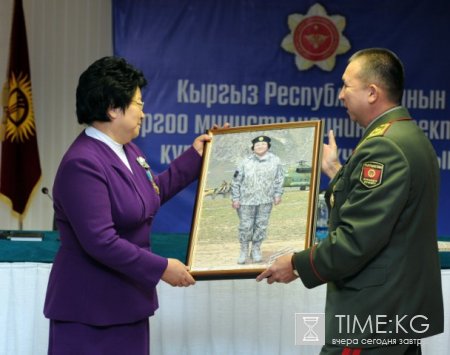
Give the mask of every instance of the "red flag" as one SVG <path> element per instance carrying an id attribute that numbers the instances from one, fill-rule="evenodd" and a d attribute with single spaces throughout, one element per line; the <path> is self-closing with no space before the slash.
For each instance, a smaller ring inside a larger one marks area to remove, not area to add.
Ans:
<path id="1" fill-rule="evenodd" d="M 0 193 L 8 198 L 12 204 L 12 209 L 20 215 L 24 213 L 31 194 L 41 176 L 41 170 L 37 142 L 33 109 L 31 83 L 25 22 L 22 4 L 22 0 L 15 0 L 10 45 L 9 63 L 6 81 L 3 88 L 3 118 L 2 123 L 4 131 L 1 154 Z"/>

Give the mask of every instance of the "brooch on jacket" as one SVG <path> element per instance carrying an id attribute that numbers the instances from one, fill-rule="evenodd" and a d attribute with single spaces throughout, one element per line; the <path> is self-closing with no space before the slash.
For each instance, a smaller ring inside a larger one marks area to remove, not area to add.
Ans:
<path id="1" fill-rule="evenodd" d="M 154 189 L 159 196 L 160 191 L 158 186 L 157 186 L 155 182 L 149 165 L 146 161 L 142 156 L 140 156 L 136 158 L 136 161 L 144 168 L 148 179 L 152 184 Z"/>

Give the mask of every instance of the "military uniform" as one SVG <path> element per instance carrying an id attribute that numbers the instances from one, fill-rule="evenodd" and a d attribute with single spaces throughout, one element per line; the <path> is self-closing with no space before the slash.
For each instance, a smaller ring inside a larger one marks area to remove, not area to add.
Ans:
<path id="1" fill-rule="evenodd" d="M 431 144 L 403 107 L 397 107 L 385 113 L 370 125 L 352 155 L 330 183 L 327 201 L 330 207 L 329 228 L 329 237 L 317 245 L 294 255 L 293 262 L 305 286 L 311 288 L 327 282 L 326 321 L 326 344 L 342 344 L 336 339 L 354 339 L 354 347 L 366 348 L 398 344 L 405 339 L 417 339 L 443 332 L 443 307 L 440 266 L 437 245 L 437 233 L 436 226 L 438 201 L 439 169 L 436 155 Z"/>
<path id="2" fill-rule="evenodd" d="M 233 201 L 239 201 L 240 205 L 237 211 L 240 220 L 239 229 L 239 239 L 243 253 L 247 253 L 248 243 L 252 241 L 255 248 L 252 252 L 257 254 L 256 261 L 260 261 L 259 250 L 260 243 L 266 238 L 269 219 L 273 204 L 274 198 L 279 197 L 283 194 L 284 173 L 282 167 L 279 157 L 270 152 L 266 152 L 265 156 L 259 157 L 253 154 L 242 161 L 235 172 L 231 184 L 231 193 Z M 243 263 L 246 260 L 241 257 L 239 263 Z"/>
<path id="3" fill-rule="evenodd" d="M 239 201 L 241 205 L 258 205 L 262 204 L 273 203 L 274 197 L 281 197 L 283 190 L 284 175 L 280 159 L 271 152 L 267 152 L 263 157 L 259 158 L 254 154 L 250 155 L 241 162 L 234 174 L 231 185 L 232 201 Z"/>

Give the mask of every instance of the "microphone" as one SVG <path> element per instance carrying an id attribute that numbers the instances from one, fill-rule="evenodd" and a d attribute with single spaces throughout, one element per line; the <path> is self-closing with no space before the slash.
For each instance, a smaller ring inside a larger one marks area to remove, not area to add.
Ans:
<path id="1" fill-rule="evenodd" d="M 53 203 L 53 199 L 47 187 L 43 187 L 41 190 L 41 191 L 44 195 L 48 195 L 47 196 Z"/>
<path id="2" fill-rule="evenodd" d="M 49 198 L 52 202 L 53 204 L 53 198 L 49 191 L 47 187 L 42 187 L 41 192 Z M 52 228 L 55 232 L 57 229 L 56 224 L 56 220 L 54 212 L 53 214 L 53 219 Z"/>

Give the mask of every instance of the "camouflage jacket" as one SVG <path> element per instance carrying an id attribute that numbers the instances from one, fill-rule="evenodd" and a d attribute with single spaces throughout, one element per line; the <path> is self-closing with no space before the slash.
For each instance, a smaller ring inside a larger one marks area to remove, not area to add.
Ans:
<path id="1" fill-rule="evenodd" d="M 232 201 L 238 201 L 243 205 L 258 205 L 268 203 L 272 203 L 275 197 L 280 197 L 283 193 L 283 188 L 284 174 L 279 157 L 268 151 L 262 158 L 258 158 L 255 154 L 250 155 L 239 164 L 233 176 L 231 187 Z"/>

